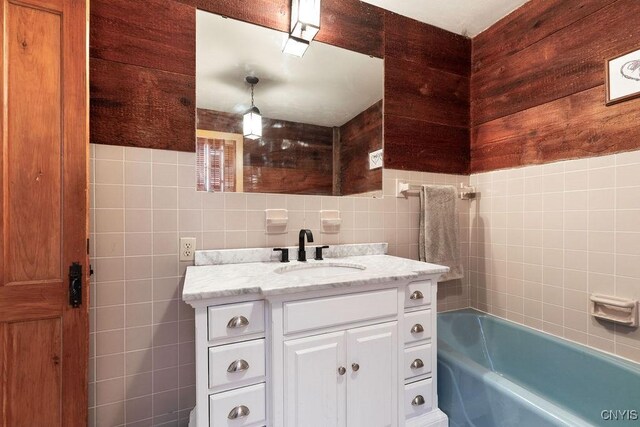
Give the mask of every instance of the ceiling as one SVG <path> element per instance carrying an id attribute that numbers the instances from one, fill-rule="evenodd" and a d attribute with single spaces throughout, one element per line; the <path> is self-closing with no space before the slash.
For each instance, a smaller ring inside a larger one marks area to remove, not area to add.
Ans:
<path id="1" fill-rule="evenodd" d="M 226 112 L 243 113 L 250 107 L 250 87 L 244 80 L 249 75 L 258 77 L 260 81 L 255 88 L 255 103 L 264 117 L 332 127 L 342 125 L 378 101 L 383 98 L 383 60 L 314 41 L 302 59 L 281 53 L 282 47 L 287 34 L 201 11 L 197 11 L 196 22 L 196 107 Z"/>
<path id="2" fill-rule="evenodd" d="M 361 0 L 399 14 L 452 32 L 470 37 L 475 36 L 528 1 L 529 0 Z"/>

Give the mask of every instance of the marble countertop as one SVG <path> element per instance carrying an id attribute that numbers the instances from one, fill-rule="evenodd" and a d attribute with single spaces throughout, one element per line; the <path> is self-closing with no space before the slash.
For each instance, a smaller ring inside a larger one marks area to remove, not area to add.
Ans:
<path id="1" fill-rule="evenodd" d="M 265 296 L 319 290 L 332 288 L 355 287 L 367 284 L 376 284 L 418 278 L 429 275 L 446 273 L 450 268 L 437 265 L 381 254 L 364 255 L 326 258 L 322 261 L 310 260 L 304 263 L 296 261 L 285 263 L 271 261 L 267 262 L 247 262 L 236 264 L 201 265 L 188 267 L 183 292 L 183 301 L 192 302 L 219 297 L 253 294 Z M 319 264 L 330 265 L 343 264 L 357 265 L 364 268 L 329 277 L 308 277 L 303 270 L 281 274 L 276 271 L 283 268 L 290 270 L 303 266 L 310 267 Z"/>

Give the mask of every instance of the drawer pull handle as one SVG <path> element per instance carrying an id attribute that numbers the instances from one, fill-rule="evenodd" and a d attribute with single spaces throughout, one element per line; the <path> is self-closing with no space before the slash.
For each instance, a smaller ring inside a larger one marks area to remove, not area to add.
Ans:
<path id="1" fill-rule="evenodd" d="M 231 363 L 228 367 L 227 372 L 229 373 L 233 373 L 245 371 L 249 369 L 249 365 L 248 362 L 243 359 L 238 359 Z"/>
<path id="2" fill-rule="evenodd" d="M 422 360 L 418 358 L 417 358 L 410 364 L 411 369 L 419 369 L 424 367 L 424 364 Z"/>
<path id="3" fill-rule="evenodd" d="M 241 315 L 240 316 L 236 316 L 230 319 L 227 325 L 227 328 L 232 329 L 237 328 L 241 328 L 249 325 L 249 322 L 247 318 Z"/>
<path id="4" fill-rule="evenodd" d="M 415 324 L 411 329 L 411 333 L 414 334 L 420 333 L 424 332 L 424 327 L 420 324 Z"/>
<path id="5" fill-rule="evenodd" d="M 232 420 L 240 418 L 247 417 L 250 413 L 250 411 L 248 407 L 243 405 L 241 405 L 234 408 L 230 411 L 228 415 L 228 419 Z"/>
<path id="6" fill-rule="evenodd" d="M 339 375 L 345 375 L 346 371 L 346 368 L 341 366 L 341 367 L 338 368 L 338 371 Z"/>
<path id="7" fill-rule="evenodd" d="M 410 300 L 420 300 L 424 298 L 424 296 L 422 292 L 418 290 L 416 290 L 409 296 Z"/>
<path id="8" fill-rule="evenodd" d="M 352 365 L 352 369 L 355 373 L 356 372 L 358 371 L 360 367 L 358 363 L 353 363 Z"/>
<path id="9" fill-rule="evenodd" d="M 424 404 L 425 404 L 425 400 L 422 395 L 418 395 L 411 401 L 412 406 L 420 406 Z"/>

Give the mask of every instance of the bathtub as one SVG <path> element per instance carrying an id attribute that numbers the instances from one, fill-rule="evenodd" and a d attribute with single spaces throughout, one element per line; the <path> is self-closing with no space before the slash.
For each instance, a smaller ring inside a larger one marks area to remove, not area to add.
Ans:
<path id="1" fill-rule="evenodd" d="M 470 309 L 438 314 L 438 388 L 439 406 L 449 417 L 451 427 L 486 427 L 601 426 L 640 426 L 640 365 L 507 321 Z"/>

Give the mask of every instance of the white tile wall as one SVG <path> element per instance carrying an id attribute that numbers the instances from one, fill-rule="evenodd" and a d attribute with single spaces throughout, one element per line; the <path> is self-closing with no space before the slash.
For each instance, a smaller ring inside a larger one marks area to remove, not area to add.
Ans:
<path id="1" fill-rule="evenodd" d="M 189 411 L 195 401 L 193 340 L 194 328 L 192 310 L 180 300 L 181 282 L 187 264 L 178 261 L 178 241 L 181 236 L 196 237 L 198 248 L 272 247 L 297 244 L 297 230 L 304 227 L 312 230 L 317 242 L 323 244 L 389 242 L 389 254 L 412 258 L 418 257 L 418 198 L 398 199 L 394 197 L 395 177 L 417 183 L 468 183 L 469 177 L 463 176 L 384 170 L 384 198 L 303 196 L 263 194 L 225 194 L 199 193 L 195 191 L 195 154 L 100 145 L 91 145 L 91 251 L 94 270 L 91 301 L 90 426 L 145 425 L 186 425 Z M 469 306 L 469 288 L 467 279 L 450 283 L 439 290 L 438 309 L 462 308 Z M 289 210 L 290 232 L 283 235 L 265 235 L 263 211 L 267 208 L 285 208 Z M 343 220 L 340 234 L 320 234 L 320 209 L 339 209 Z M 461 248 L 463 260 L 468 261 L 468 202 L 460 202 Z"/>
<path id="2" fill-rule="evenodd" d="M 592 293 L 602 293 L 640 300 L 640 151 L 484 173 L 471 176 L 471 182 L 481 194 L 481 198 L 471 204 L 470 217 L 469 279 L 471 284 L 471 305 L 481 310 L 640 362 L 640 330 L 598 322 L 589 316 L 588 296 Z"/>

